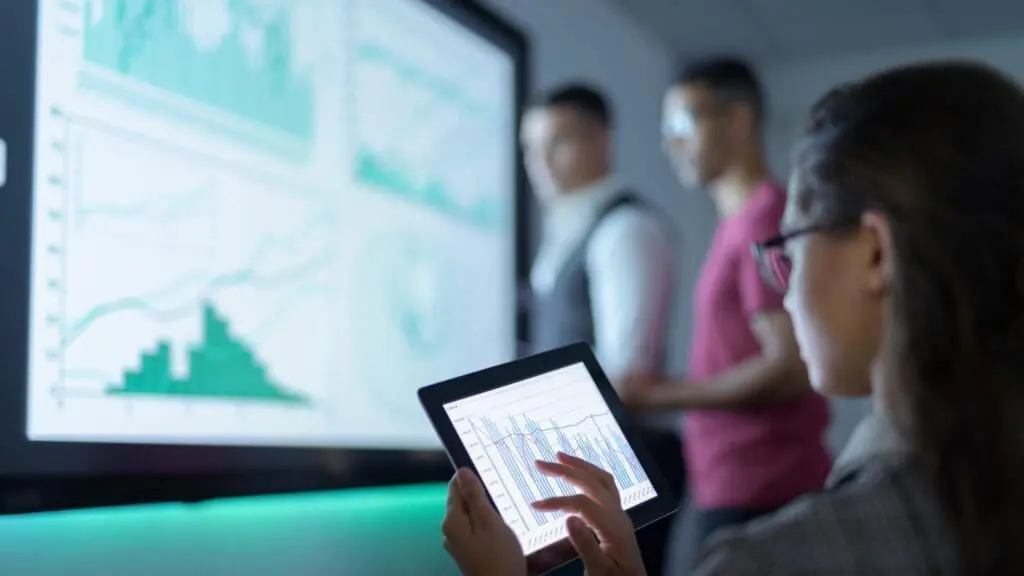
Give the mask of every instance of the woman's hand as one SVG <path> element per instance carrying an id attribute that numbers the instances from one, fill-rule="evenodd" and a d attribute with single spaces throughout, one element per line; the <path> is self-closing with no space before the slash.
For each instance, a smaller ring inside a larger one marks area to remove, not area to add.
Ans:
<path id="1" fill-rule="evenodd" d="M 577 495 L 551 498 L 534 503 L 536 509 L 544 511 L 562 511 L 572 514 L 567 524 L 570 540 L 584 563 L 588 576 L 642 576 L 646 574 L 631 520 L 622 507 L 619 493 L 611 474 L 586 461 L 560 452 L 557 456 L 558 462 L 538 462 L 537 466 L 545 474 L 562 478 L 579 488 L 584 493 Z"/>
<path id="2" fill-rule="evenodd" d="M 458 470 L 450 482 L 446 514 L 442 527 L 445 538 L 444 547 L 457 563 L 462 574 L 468 576 L 526 576 L 527 564 L 518 539 L 491 504 L 477 475 L 470 470 L 464 468 Z"/>

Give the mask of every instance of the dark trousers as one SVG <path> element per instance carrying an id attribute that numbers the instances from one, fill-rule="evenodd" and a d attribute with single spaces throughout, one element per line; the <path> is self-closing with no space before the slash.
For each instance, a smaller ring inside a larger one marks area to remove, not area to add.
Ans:
<path id="1" fill-rule="evenodd" d="M 686 490 L 686 475 L 681 442 L 678 434 L 671 431 L 652 428 L 641 428 L 641 435 L 643 442 L 657 464 L 661 473 L 676 492 L 675 497 L 676 502 L 683 502 Z M 663 576 L 670 542 L 671 533 L 675 518 L 674 514 L 644 527 L 637 531 L 637 537 L 648 576 Z"/>

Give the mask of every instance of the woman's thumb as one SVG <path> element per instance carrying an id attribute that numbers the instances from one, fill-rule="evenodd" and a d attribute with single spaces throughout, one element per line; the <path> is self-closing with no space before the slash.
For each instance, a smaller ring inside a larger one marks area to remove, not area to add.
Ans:
<path id="1" fill-rule="evenodd" d="M 587 573 L 592 574 L 600 573 L 599 571 L 608 561 L 596 535 L 584 521 L 578 517 L 572 515 L 567 522 L 568 537 L 584 563 Z"/>

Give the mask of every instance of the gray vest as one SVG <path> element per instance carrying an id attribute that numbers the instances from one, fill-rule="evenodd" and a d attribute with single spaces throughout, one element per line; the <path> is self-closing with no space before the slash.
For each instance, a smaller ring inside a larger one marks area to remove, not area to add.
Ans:
<path id="1" fill-rule="evenodd" d="M 531 328 L 531 351 L 537 353 L 579 342 L 585 342 L 593 346 L 595 339 L 591 308 L 589 282 L 586 266 L 586 256 L 591 237 L 603 219 L 619 208 L 627 206 L 638 206 L 646 210 L 654 210 L 630 191 L 626 191 L 609 203 L 593 222 L 573 252 L 565 261 L 550 291 L 545 294 L 532 295 L 530 324 Z M 644 415 L 637 420 L 642 428 L 649 428 L 678 433 L 678 415 L 671 413 Z M 666 368 L 666 338 L 661 338 L 658 363 L 662 369 Z M 667 231 L 673 230 L 665 218 L 659 218 Z"/>
<path id="2" fill-rule="evenodd" d="M 533 294 L 530 321 L 531 331 L 531 350 L 536 353 L 583 341 L 593 346 L 595 339 L 591 308 L 589 282 L 586 266 L 586 256 L 591 237 L 603 219 L 616 210 L 626 206 L 639 206 L 650 209 L 641 199 L 627 191 L 608 204 L 593 222 L 575 249 L 565 261 L 550 291 L 544 294 Z M 661 362 L 664 363 L 664 351 L 660 351 Z"/>

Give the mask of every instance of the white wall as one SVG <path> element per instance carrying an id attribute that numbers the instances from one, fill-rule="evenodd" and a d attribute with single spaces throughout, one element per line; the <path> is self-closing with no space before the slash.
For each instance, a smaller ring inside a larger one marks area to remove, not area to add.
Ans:
<path id="1" fill-rule="evenodd" d="M 917 61 L 948 58 L 980 60 L 996 66 L 1020 80 L 1024 80 L 1024 36 L 1014 36 L 966 42 L 953 42 L 896 50 L 880 51 L 827 59 L 810 59 L 762 68 L 762 76 L 768 92 L 775 121 L 770 139 L 773 165 L 776 169 L 788 170 L 788 150 L 809 107 L 827 90 L 839 83 L 856 79 L 890 66 Z"/>
<path id="2" fill-rule="evenodd" d="M 615 108 L 616 120 L 615 146 L 617 167 L 639 192 L 666 209 L 676 220 L 683 240 L 680 252 L 681 282 L 673 346 L 672 367 L 678 371 L 684 366 L 689 345 L 690 291 L 714 224 L 714 214 L 710 203 L 699 195 L 682 190 L 671 172 L 660 147 L 660 109 L 662 96 L 674 71 L 674 58 L 641 27 L 614 7 L 599 0 L 484 0 L 486 4 L 514 23 L 529 35 L 532 50 L 533 88 L 541 90 L 565 81 L 582 80 L 595 84 L 605 91 Z"/>
<path id="3" fill-rule="evenodd" d="M 789 150 L 802 124 L 804 116 L 814 101 L 835 85 L 862 77 L 890 66 L 917 61 L 948 58 L 981 60 L 998 67 L 1020 80 L 1024 80 L 1024 35 L 978 41 L 948 43 L 897 50 L 881 51 L 835 58 L 813 59 L 762 68 L 762 79 L 769 95 L 772 114 L 771 130 L 768 139 L 772 164 L 778 173 L 783 174 L 789 169 Z M 856 422 L 870 409 L 867 400 L 835 402 L 834 422 L 829 441 L 835 448 L 844 444 Z"/>

